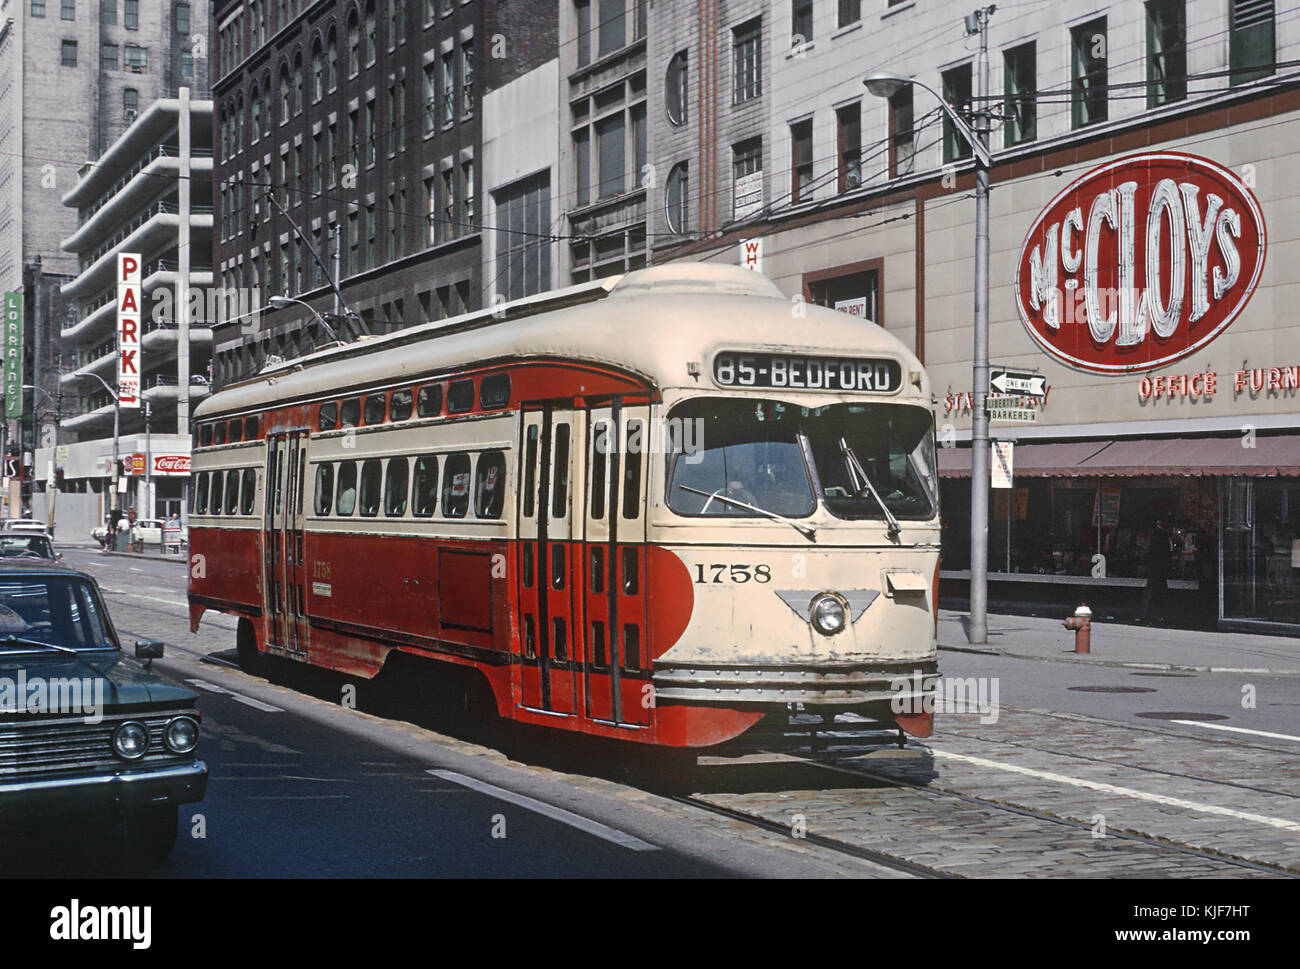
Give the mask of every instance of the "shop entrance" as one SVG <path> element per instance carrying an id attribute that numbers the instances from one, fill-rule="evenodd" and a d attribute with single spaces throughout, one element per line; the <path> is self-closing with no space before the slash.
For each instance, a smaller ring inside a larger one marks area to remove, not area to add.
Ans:
<path id="1" fill-rule="evenodd" d="M 1300 481 L 1240 478 L 1222 480 L 1222 503 L 1223 510 L 1221 619 L 1300 624 Z"/>

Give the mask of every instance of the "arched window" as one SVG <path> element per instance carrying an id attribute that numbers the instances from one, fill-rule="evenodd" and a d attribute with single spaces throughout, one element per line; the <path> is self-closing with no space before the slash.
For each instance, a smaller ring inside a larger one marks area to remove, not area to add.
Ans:
<path id="1" fill-rule="evenodd" d="M 357 14 L 354 9 L 349 15 L 347 30 L 348 30 L 348 76 L 355 76 L 360 70 L 360 28 Z"/>
<path id="2" fill-rule="evenodd" d="M 260 140 L 261 132 L 261 96 L 258 87 L 255 85 L 252 91 L 250 99 L 251 112 L 250 121 L 250 143 L 255 143 Z"/>
<path id="3" fill-rule="evenodd" d="M 313 103 L 321 101 L 324 91 L 324 60 L 319 38 L 314 43 L 312 54 L 312 97 Z"/>
<path id="4" fill-rule="evenodd" d="M 289 119 L 291 112 L 290 77 L 288 65 L 284 64 L 281 68 L 280 77 L 280 124 L 285 124 Z"/>
<path id="5" fill-rule="evenodd" d="M 293 78 L 294 114 L 301 114 L 303 110 L 303 88 L 304 84 L 302 58 L 301 53 L 297 53 L 295 57 Z"/>
<path id="6" fill-rule="evenodd" d="M 687 162 L 679 162 L 669 173 L 666 185 L 666 212 L 669 229 L 675 233 L 685 233 L 688 229 L 689 203 L 689 179 Z"/>
<path id="7" fill-rule="evenodd" d="M 243 96 L 240 94 L 237 104 L 235 118 L 235 130 L 234 143 L 232 154 L 237 154 L 242 151 L 244 143 L 244 118 L 245 108 Z"/>
<path id="8" fill-rule="evenodd" d="M 366 58 L 365 62 L 367 66 L 374 64 L 377 56 L 376 29 L 376 13 L 374 0 L 368 0 L 365 17 L 366 45 Z"/>
<path id="9" fill-rule="evenodd" d="M 688 119 L 688 56 L 686 51 L 679 51 L 670 59 L 665 82 L 665 105 L 669 121 L 675 125 L 685 124 Z"/>
<path id="10" fill-rule="evenodd" d="M 219 131 L 219 161 L 226 162 L 228 155 L 227 128 L 226 112 L 224 106 L 220 112 Z"/>
<path id="11" fill-rule="evenodd" d="M 337 42 L 335 29 L 331 27 L 329 32 L 327 44 L 327 90 L 334 91 L 337 87 L 338 82 L 337 65 L 338 56 L 337 49 Z"/>

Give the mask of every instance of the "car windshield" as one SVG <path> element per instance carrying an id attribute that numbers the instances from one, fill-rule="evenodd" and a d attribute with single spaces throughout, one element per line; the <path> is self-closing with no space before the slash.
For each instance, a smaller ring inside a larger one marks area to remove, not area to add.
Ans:
<path id="1" fill-rule="evenodd" d="M 97 593 L 90 582 L 76 576 L 56 576 L 11 574 L 0 574 L 0 652 L 29 647 L 33 643 L 76 649 L 97 649 L 114 648 L 116 644 Z"/>
<path id="2" fill-rule="evenodd" d="M 17 557 L 29 557 L 54 558 L 54 553 L 49 538 L 44 535 L 27 536 L 1 535 L 0 540 L 0 557 L 6 558 Z"/>
<path id="3" fill-rule="evenodd" d="M 760 510 L 792 518 L 808 517 L 820 500 L 833 515 L 846 519 L 884 519 L 884 513 L 860 473 L 865 473 L 881 499 L 898 519 L 929 520 L 937 510 L 937 489 L 931 415 L 917 406 L 876 403 L 833 404 L 818 408 L 801 407 L 771 400 L 699 398 L 684 402 L 672 410 L 668 423 L 674 445 L 668 464 L 668 504 L 677 514 L 695 516 L 762 517 Z"/>

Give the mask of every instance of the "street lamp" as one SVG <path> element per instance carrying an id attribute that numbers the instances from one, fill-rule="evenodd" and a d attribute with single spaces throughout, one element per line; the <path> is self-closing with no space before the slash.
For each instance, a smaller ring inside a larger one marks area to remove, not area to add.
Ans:
<path id="1" fill-rule="evenodd" d="M 342 342 L 334 330 L 321 314 L 313 307 L 303 300 L 287 296 L 270 296 L 267 304 L 273 309 L 281 309 L 286 308 L 291 304 L 298 304 L 307 308 L 335 342 Z"/>
<path id="2" fill-rule="evenodd" d="M 987 91 L 987 59 L 985 55 L 981 84 L 981 94 L 978 135 L 937 92 L 919 80 L 883 73 L 869 75 L 862 80 L 871 95 L 887 99 L 906 86 L 917 85 L 933 94 L 953 125 L 971 147 L 976 163 L 976 229 L 975 250 L 971 517 L 970 599 L 967 635 L 971 643 L 982 644 L 987 641 L 988 513 L 990 491 L 990 450 L 986 399 L 989 376 L 989 210 L 988 206 L 990 155 L 987 148 L 988 114 L 983 98 Z M 987 15 L 981 11 L 981 26 Z"/>

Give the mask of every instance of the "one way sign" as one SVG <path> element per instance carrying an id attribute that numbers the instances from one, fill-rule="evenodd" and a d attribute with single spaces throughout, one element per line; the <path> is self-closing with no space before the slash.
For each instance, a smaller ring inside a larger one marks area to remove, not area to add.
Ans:
<path id="1" fill-rule="evenodd" d="M 990 369 L 990 382 L 991 392 L 1041 398 L 1046 396 L 1046 375 L 1025 371 L 1001 369 Z"/>

